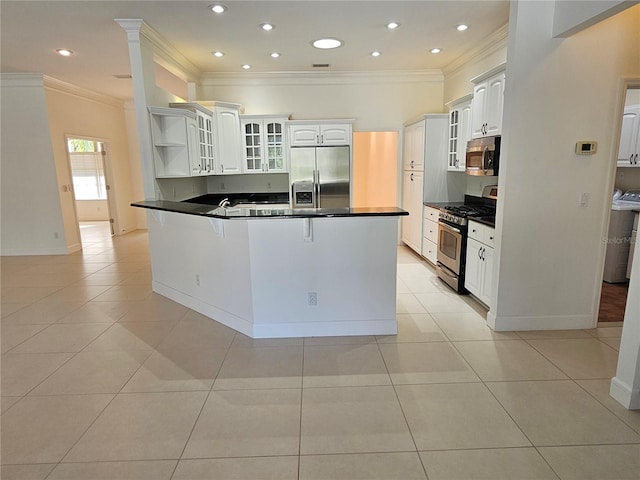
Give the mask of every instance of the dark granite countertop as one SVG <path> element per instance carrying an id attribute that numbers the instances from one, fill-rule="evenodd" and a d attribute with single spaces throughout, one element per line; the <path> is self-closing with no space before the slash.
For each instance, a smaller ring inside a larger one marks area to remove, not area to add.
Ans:
<path id="1" fill-rule="evenodd" d="M 270 192 L 266 193 L 238 193 L 216 194 L 206 194 L 186 200 L 184 202 L 217 206 L 224 198 L 228 199 L 231 207 L 240 204 L 289 204 L 289 194 L 286 192 Z"/>
<path id="2" fill-rule="evenodd" d="M 428 201 L 423 203 L 424 206 L 432 207 L 433 208 L 438 209 L 442 208 L 446 206 L 461 206 L 465 205 L 465 202 L 460 201 L 454 202 L 436 202 Z"/>
<path id="3" fill-rule="evenodd" d="M 473 221 L 495 228 L 495 216 L 487 216 L 483 217 L 469 217 L 469 221 Z"/>
<path id="4" fill-rule="evenodd" d="M 216 218 L 231 219 L 272 218 L 308 218 L 333 217 L 393 216 L 402 216 L 409 215 L 406 211 L 396 207 L 352 208 L 337 208 L 333 209 L 325 208 L 313 209 L 269 208 L 265 205 L 261 205 L 260 208 L 232 207 L 222 208 L 215 204 L 193 203 L 194 199 L 181 202 L 159 200 L 134 202 L 130 205 L 135 207 L 201 216 Z M 250 203 L 238 201 L 234 204 Z"/>

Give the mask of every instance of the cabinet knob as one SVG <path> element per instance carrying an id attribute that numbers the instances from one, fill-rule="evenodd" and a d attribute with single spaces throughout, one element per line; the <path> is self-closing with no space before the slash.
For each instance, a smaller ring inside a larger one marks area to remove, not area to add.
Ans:
<path id="1" fill-rule="evenodd" d="M 489 239 L 492 240 L 495 238 L 492 236 L 490 236 Z"/>

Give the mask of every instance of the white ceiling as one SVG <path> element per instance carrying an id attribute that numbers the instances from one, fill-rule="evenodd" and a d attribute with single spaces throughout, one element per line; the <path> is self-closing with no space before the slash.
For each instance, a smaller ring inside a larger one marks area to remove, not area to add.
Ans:
<path id="1" fill-rule="evenodd" d="M 140 18 L 161 35 L 202 72 L 243 72 L 241 65 L 247 63 L 254 67 L 248 72 L 311 71 L 313 63 L 327 63 L 331 66 L 321 71 L 391 71 L 437 69 L 443 68 L 508 22 L 509 1 L 474 0 L 352 1 L 268 1 L 222 0 L 229 10 L 218 16 L 206 7 L 215 0 L 201 1 L 100 1 L 96 0 L 58 1 L 3 0 L 0 4 L 1 71 L 40 73 L 104 94 L 124 99 L 132 98 L 131 81 L 118 79 L 113 76 L 130 74 L 126 33 L 113 19 L 118 18 Z M 321 51 L 312 47 L 309 42 L 322 36 L 336 37 L 344 41 L 344 45 L 336 50 Z M 54 50 L 64 47 L 76 53 L 67 59 L 57 55 Z M 274 23 L 275 29 L 266 33 L 258 27 L 265 22 Z M 392 20 L 401 24 L 394 32 L 384 26 Z M 462 22 L 469 25 L 468 31 L 458 32 L 455 27 Z M 224 57 L 216 58 L 210 53 L 216 50 L 226 52 Z M 441 47 L 442 53 L 435 55 L 428 52 L 433 47 Z M 368 54 L 376 49 L 383 54 L 375 59 Z M 282 56 L 276 59 L 269 57 L 273 50 Z"/>

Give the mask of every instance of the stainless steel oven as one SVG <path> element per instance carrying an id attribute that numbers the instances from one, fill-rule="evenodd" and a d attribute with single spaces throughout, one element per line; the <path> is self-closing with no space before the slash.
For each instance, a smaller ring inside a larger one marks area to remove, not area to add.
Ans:
<path id="1" fill-rule="evenodd" d="M 456 291 L 460 292 L 464 291 L 464 277 L 463 273 L 464 258 L 466 247 L 466 226 L 455 226 L 448 223 L 440 218 L 438 226 L 437 272 L 438 276 Z"/>

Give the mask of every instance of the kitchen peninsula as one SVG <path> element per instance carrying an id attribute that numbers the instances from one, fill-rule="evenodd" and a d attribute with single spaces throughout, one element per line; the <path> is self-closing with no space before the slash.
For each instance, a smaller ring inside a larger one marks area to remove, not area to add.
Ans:
<path id="1" fill-rule="evenodd" d="M 396 315 L 396 270 L 398 218 L 408 213 L 397 208 L 291 209 L 280 204 L 255 206 L 233 202 L 225 208 L 201 203 L 162 201 L 139 201 L 132 206 L 148 209 L 147 216 L 152 264 L 154 291 L 254 338 L 396 334 L 397 330 Z"/>

